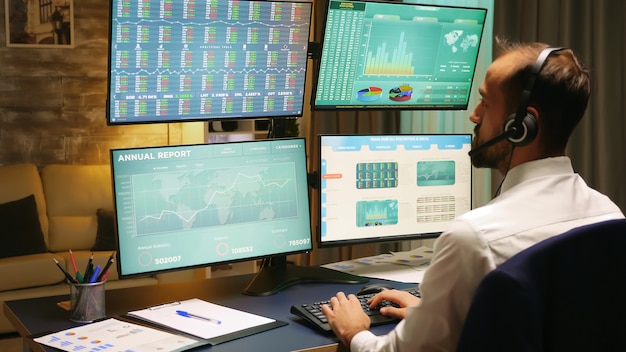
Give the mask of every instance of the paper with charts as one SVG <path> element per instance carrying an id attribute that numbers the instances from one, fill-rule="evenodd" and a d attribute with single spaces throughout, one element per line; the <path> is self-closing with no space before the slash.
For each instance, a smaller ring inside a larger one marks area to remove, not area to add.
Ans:
<path id="1" fill-rule="evenodd" d="M 106 320 L 79 326 L 40 337 L 33 339 L 38 343 L 65 351 L 123 351 L 146 352 L 166 352 L 183 351 L 204 344 L 197 340 L 132 323 L 111 318 Z"/>
<path id="2" fill-rule="evenodd" d="M 261 316 L 211 303 L 200 299 L 195 298 L 183 301 L 169 303 L 140 310 L 132 311 L 128 313 L 129 316 L 138 318 L 177 330 L 185 333 L 205 339 L 210 339 L 267 324 L 275 322 L 275 320 Z"/>
<path id="3" fill-rule="evenodd" d="M 423 246 L 412 250 L 401 252 L 391 252 L 372 256 L 321 265 L 323 267 L 356 275 L 398 281 L 408 283 L 421 283 L 428 267 L 433 256 L 433 249 Z"/>

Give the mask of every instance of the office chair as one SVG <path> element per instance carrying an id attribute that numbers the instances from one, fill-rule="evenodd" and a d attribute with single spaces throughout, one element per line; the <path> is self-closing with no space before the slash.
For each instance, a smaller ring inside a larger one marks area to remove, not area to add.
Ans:
<path id="1" fill-rule="evenodd" d="M 519 253 L 486 275 L 478 286 L 467 316 L 459 341 L 457 352 L 483 352 L 586 351 L 626 351 L 626 238 L 626 219 L 619 219 L 583 226 L 545 240 Z"/>

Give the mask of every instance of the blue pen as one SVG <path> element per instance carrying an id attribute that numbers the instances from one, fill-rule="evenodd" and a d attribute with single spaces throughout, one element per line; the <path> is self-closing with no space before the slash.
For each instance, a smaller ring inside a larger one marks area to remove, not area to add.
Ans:
<path id="1" fill-rule="evenodd" d="M 176 313 L 184 317 L 191 318 L 195 318 L 211 322 L 215 324 L 220 325 L 221 321 L 216 319 L 198 315 L 190 313 L 186 311 L 180 310 L 176 310 Z"/>
<path id="2" fill-rule="evenodd" d="M 100 273 L 101 269 L 100 265 L 97 265 L 94 270 L 93 273 L 90 278 L 89 283 L 95 283 Z"/>

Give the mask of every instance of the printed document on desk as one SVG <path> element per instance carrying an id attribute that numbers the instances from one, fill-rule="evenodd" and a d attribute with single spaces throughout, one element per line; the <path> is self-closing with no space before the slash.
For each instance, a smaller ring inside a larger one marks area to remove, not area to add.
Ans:
<path id="1" fill-rule="evenodd" d="M 129 312 L 128 316 L 137 318 L 208 340 L 212 345 L 282 326 L 287 325 L 287 323 L 242 311 L 211 303 L 200 299 L 196 298 L 178 302 L 174 302 Z"/>
<path id="2" fill-rule="evenodd" d="M 411 251 L 386 253 L 378 255 L 322 265 L 322 267 L 361 276 L 398 281 L 408 283 L 421 283 L 425 272 L 429 264 L 432 257 L 432 249 L 428 247 L 420 247 Z"/>
<path id="3" fill-rule="evenodd" d="M 111 318 L 106 320 L 79 326 L 35 338 L 35 342 L 65 351 L 124 351 L 147 352 L 172 352 L 183 351 L 208 343 L 201 341 L 132 323 Z"/>
<path id="4" fill-rule="evenodd" d="M 423 246 L 409 251 L 397 252 L 391 252 L 392 256 L 388 256 L 380 260 L 383 262 L 404 265 L 410 266 L 416 268 L 427 268 L 433 256 L 433 250 L 428 247 Z"/>

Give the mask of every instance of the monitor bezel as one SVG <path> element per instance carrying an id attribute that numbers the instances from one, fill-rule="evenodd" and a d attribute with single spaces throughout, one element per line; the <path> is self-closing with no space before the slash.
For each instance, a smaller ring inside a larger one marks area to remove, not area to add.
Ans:
<path id="1" fill-rule="evenodd" d="M 330 248 L 353 245 L 376 244 L 394 242 L 398 242 L 428 239 L 435 239 L 441 235 L 443 231 L 434 232 L 412 233 L 380 237 L 372 237 L 360 239 L 341 240 L 331 241 L 322 241 L 321 230 L 322 218 L 323 218 L 321 210 L 323 194 L 320 187 L 323 175 L 321 171 L 322 169 L 322 138 L 329 136 L 334 137 L 374 137 L 378 136 L 383 137 L 422 136 L 464 136 L 469 137 L 471 147 L 472 133 L 408 133 L 386 134 L 378 134 L 372 133 L 370 134 L 319 134 L 317 140 L 319 148 L 317 162 L 318 171 L 316 177 L 316 182 L 318 186 L 316 211 L 318 215 L 317 221 L 315 221 L 315 236 L 317 244 L 317 248 Z M 470 188 L 469 201 L 471 210 L 473 203 L 473 167 L 470 161 Z"/>
<path id="2" fill-rule="evenodd" d="M 116 153 L 120 153 L 126 151 L 139 151 L 156 150 L 163 148 L 198 146 L 230 145 L 247 143 L 281 141 L 287 141 L 300 140 L 305 147 L 305 166 L 306 164 L 306 139 L 303 137 L 284 137 L 282 138 L 249 140 L 245 141 L 227 142 L 223 142 L 207 144 L 202 143 L 183 145 L 167 145 L 140 147 L 116 148 L 110 149 L 111 166 L 111 177 L 113 197 L 114 225 L 116 256 L 116 264 L 118 275 L 120 279 L 147 277 L 158 274 L 183 271 L 184 270 L 207 268 L 207 267 L 239 263 L 243 262 L 261 260 L 267 260 L 271 258 L 280 258 L 292 255 L 310 253 L 314 248 L 313 242 L 314 238 L 311 223 L 311 201 L 310 189 L 307 182 L 307 206 L 309 222 L 308 231 L 310 240 L 308 248 L 286 251 L 284 252 L 253 256 L 235 259 L 229 259 L 221 261 L 207 262 L 195 265 L 182 266 L 173 268 L 151 270 L 138 273 L 124 273 L 121 257 L 125 252 L 120 247 L 120 234 L 117 221 L 118 217 L 118 203 L 116 199 L 117 195 L 115 177 L 115 168 L 114 157 Z"/>
<path id="3" fill-rule="evenodd" d="M 107 57 L 107 69 L 105 109 L 105 120 L 107 126 L 145 125 L 150 124 L 184 123 L 189 122 L 233 121 L 259 118 L 268 119 L 298 119 L 304 117 L 307 106 L 306 91 L 308 85 L 307 80 L 308 73 L 311 68 L 308 57 L 305 60 L 305 67 L 301 98 L 302 102 L 299 110 L 291 111 L 284 113 L 268 114 L 264 114 L 256 116 L 239 116 L 235 114 L 230 114 L 226 116 L 214 116 L 210 117 L 202 116 L 192 116 L 188 118 L 167 118 L 163 119 L 153 116 L 147 119 L 137 120 L 112 120 L 112 109 L 111 102 L 113 81 L 112 83 L 112 52 L 114 44 L 112 40 L 114 16 L 113 17 L 114 5 L 114 1 L 122 1 L 120 0 L 115 0 L 109 2 Z M 285 3 L 301 3 L 308 4 L 309 8 L 308 33 L 307 38 L 311 36 L 314 6 L 313 1 L 309 0 L 239 0 L 246 2 L 256 2 L 254 1 Z M 307 55 L 310 51 L 308 38 L 305 42 Z"/>
<path id="4" fill-rule="evenodd" d="M 417 111 L 431 111 L 435 110 L 456 111 L 467 110 L 469 106 L 471 91 L 474 86 L 478 61 L 480 56 L 480 50 L 484 37 L 488 9 L 483 7 L 460 6 L 433 4 L 404 2 L 400 1 L 370 0 L 345 0 L 345 2 L 375 3 L 388 4 L 402 6 L 420 6 L 457 9 L 480 10 L 484 11 L 484 17 L 479 44 L 477 48 L 477 52 L 476 59 L 474 63 L 474 69 L 468 90 L 468 97 L 465 104 L 434 104 L 430 105 L 424 104 L 386 105 L 351 104 L 341 105 L 317 104 L 317 92 L 319 88 L 319 84 L 320 70 L 322 62 L 322 56 L 324 52 L 324 40 L 326 33 L 326 24 L 328 20 L 328 10 L 331 2 L 337 0 L 325 0 L 324 12 L 322 19 L 322 35 L 320 41 L 315 43 L 317 48 L 316 57 L 317 61 L 314 67 L 311 99 L 310 100 L 310 106 L 313 111 Z"/>

